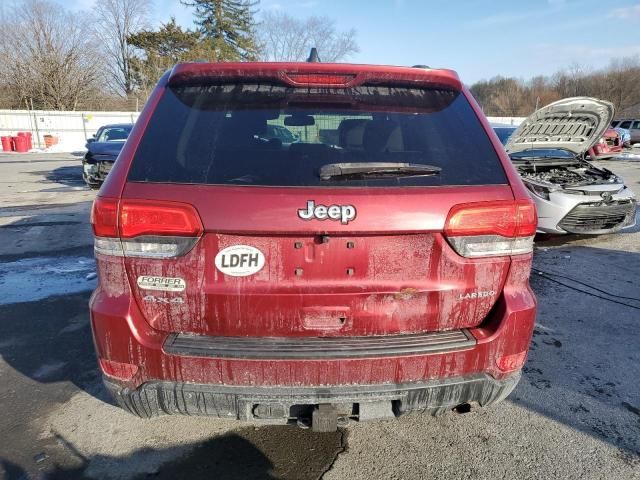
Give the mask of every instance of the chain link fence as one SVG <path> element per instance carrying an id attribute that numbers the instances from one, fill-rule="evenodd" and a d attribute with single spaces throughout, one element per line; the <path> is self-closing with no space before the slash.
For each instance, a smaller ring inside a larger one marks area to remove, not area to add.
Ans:
<path id="1" fill-rule="evenodd" d="M 7 110 L 0 110 L 0 135 L 15 135 L 19 132 L 31 132 L 34 148 L 45 148 L 44 135 L 51 135 L 57 137 L 60 144 L 67 146 L 69 151 L 76 149 L 83 149 L 87 138 L 91 137 L 102 125 L 118 123 L 135 123 L 140 112 L 82 111 Z M 339 122 L 347 117 L 339 117 L 323 116 L 314 125 L 298 127 L 289 126 L 285 127 L 303 141 L 308 143 L 321 142 L 337 144 L 337 131 Z M 525 118 L 521 117 L 489 117 L 490 122 L 498 124 L 518 126 Z M 270 124 L 284 126 L 283 119 L 269 121 Z M 362 118 L 356 115 L 352 118 Z"/>
<path id="2" fill-rule="evenodd" d="M 0 110 L 0 136 L 15 135 L 19 132 L 31 132 L 34 148 L 44 148 L 44 135 L 56 136 L 61 144 L 82 148 L 88 138 L 95 134 L 98 129 L 105 124 L 124 123 L 135 123 L 139 115 L 138 112 L 68 111 L 18 110 Z"/>

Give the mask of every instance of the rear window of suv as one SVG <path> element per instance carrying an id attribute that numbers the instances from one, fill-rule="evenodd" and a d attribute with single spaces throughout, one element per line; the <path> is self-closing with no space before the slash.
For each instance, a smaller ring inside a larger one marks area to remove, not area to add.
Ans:
<path id="1" fill-rule="evenodd" d="M 268 84 L 236 84 L 196 85 L 167 87 L 149 122 L 137 148 L 128 181 L 143 182 L 261 186 L 331 187 L 340 186 L 420 186 L 506 184 L 506 177 L 493 145 L 464 94 L 450 90 L 383 86 L 361 86 L 343 89 L 297 88 Z M 321 178 L 318 171 L 325 165 L 352 162 L 385 162 L 427 165 L 441 169 L 437 175 L 386 175 Z"/>

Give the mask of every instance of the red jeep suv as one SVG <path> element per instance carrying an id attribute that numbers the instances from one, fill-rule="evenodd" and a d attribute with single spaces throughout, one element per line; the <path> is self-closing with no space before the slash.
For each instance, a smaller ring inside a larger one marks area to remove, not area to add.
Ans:
<path id="1" fill-rule="evenodd" d="M 468 410 L 470 404 L 487 405 L 504 399 L 517 385 L 533 331 L 536 302 L 528 283 L 536 223 L 535 208 L 497 137 L 455 72 L 441 69 L 314 63 L 180 63 L 161 78 L 93 205 L 92 218 L 100 283 L 89 301 L 96 352 L 106 385 L 123 408 L 143 418 L 165 413 L 293 423 L 327 432 L 349 422 L 400 416 L 412 412 L 439 414 L 451 409 Z"/>

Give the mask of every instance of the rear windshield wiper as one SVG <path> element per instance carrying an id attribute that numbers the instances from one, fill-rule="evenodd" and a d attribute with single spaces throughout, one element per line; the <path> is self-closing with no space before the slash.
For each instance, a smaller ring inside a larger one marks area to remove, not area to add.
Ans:
<path id="1" fill-rule="evenodd" d="M 439 175 L 441 171 L 440 167 L 429 165 L 410 163 L 380 162 L 359 162 L 357 163 L 336 163 L 323 165 L 319 171 L 320 179 L 326 181 L 334 178 L 345 177 L 378 177 L 401 176 L 430 176 Z"/>

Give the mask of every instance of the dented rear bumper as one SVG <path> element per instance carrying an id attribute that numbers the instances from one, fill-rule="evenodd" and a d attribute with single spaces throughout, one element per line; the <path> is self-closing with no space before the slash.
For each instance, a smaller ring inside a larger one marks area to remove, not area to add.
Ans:
<path id="1" fill-rule="evenodd" d="M 498 380 L 488 375 L 479 375 L 440 379 L 396 385 L 390 384 L 380 385 L 338 386 L 333 387 L 315 386 L 298 388 L 288 387 L 243 387 L 155 381 L 148 382 L 133 390 L 105 379 L 106 386 L 121 407 L 138 416 L 146 418 L 166 414 L 199 415 L 253 421 L 268 421 L 274 423 L 287 423 L 303 418 L 311 418 L 312 412 L 318 405 L 331 404 L 342 417 L 362 421 L 397 417 L 411 413 L 424 413 L 439 415 L 461 404 L 470 403 L 486 406 L 504 400 L 516 386 L 520 378 L 520 371 Z"/>

